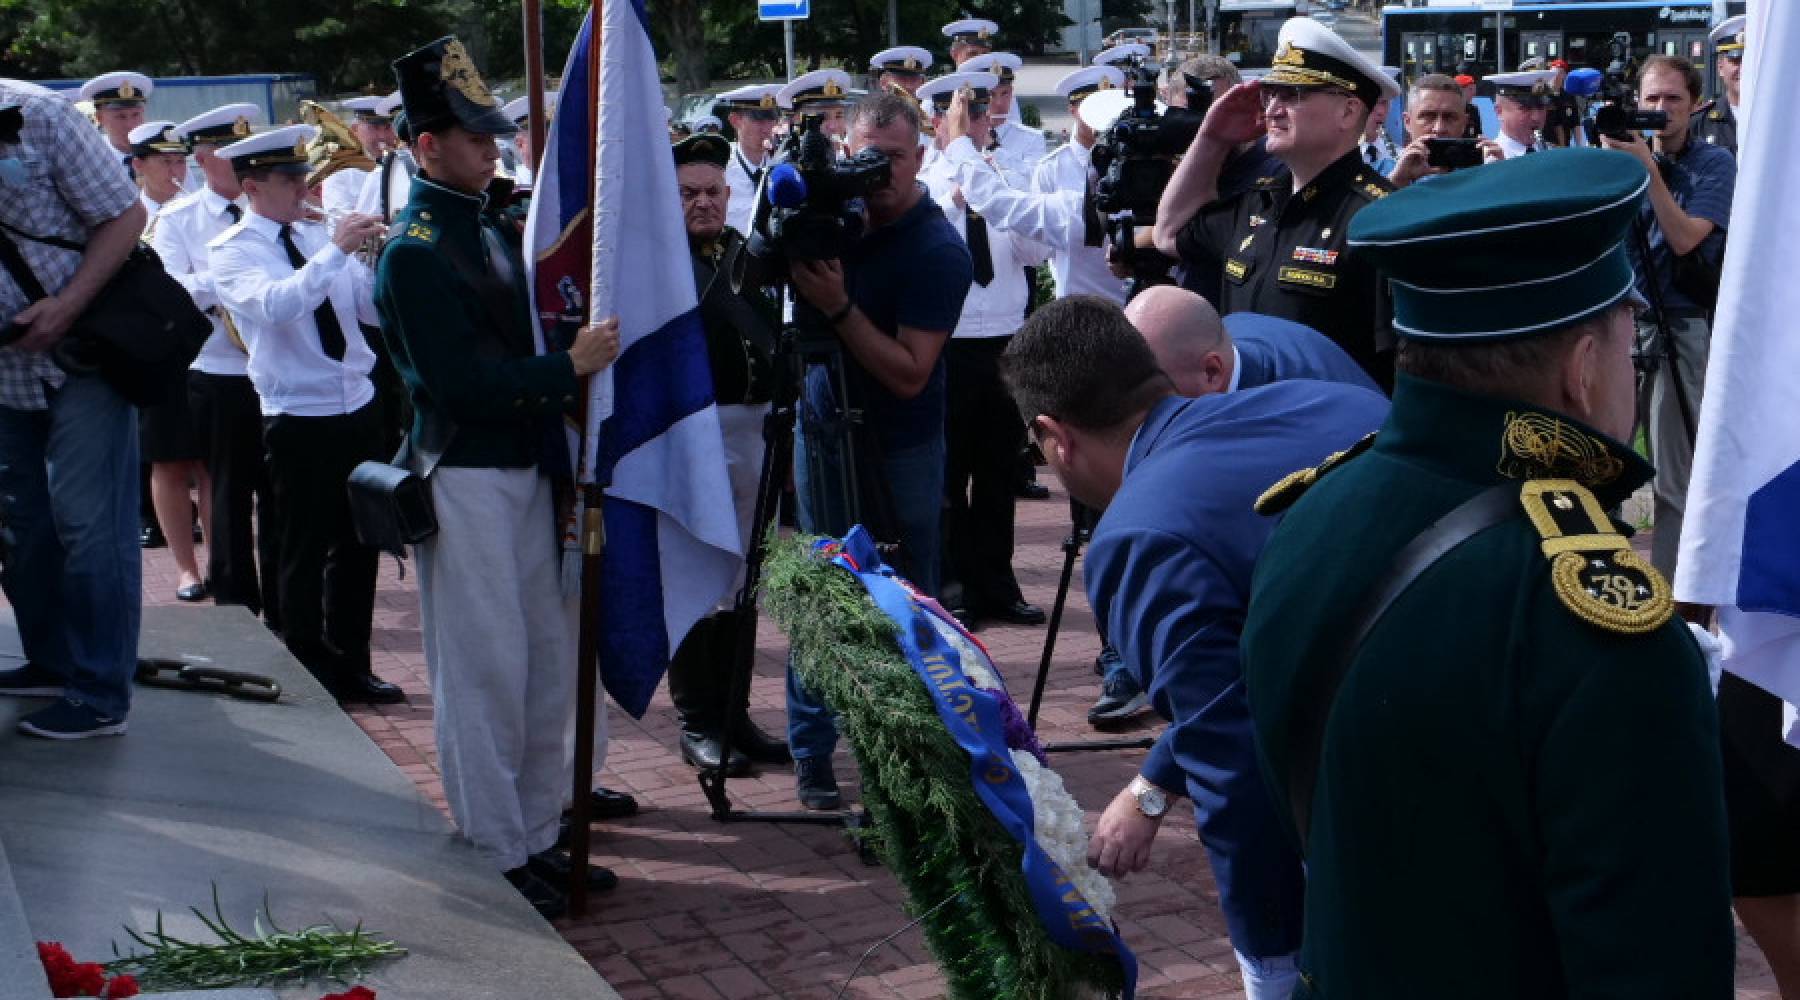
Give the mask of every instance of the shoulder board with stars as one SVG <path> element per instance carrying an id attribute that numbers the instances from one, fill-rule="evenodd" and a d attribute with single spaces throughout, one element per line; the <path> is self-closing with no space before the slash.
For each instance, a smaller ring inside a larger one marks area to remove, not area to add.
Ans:
<path id="1" fill-rule="evenodd" d="M 1282 178 L 1280 174 L 1259 177 L 1255 183 L 1256 187 L 1261 190 L 1269 190 L 1274 189 Z"/>
<path id="2" fill-rule="evenodd" d="M 1571 479 L 1536 479 L 1524 483 L 1520 504 L 1542 539 L 1540 549 L 1549 562 L 1553 589 L 1564 606 L 1584 621 L 1609 631 L 1625 634 L 1650 633 L 1669 621 L 1673 612 L 1672 592 L 1660 573 L 1632 549 L 1627 539 L 1617 532 L 1591 491 Z"/>
<path id="3" fill-rule="evenodd" d="M 1287 475 L 1264 492 L 1252 505 L 1257 513 L 1267 516 L 1283 513 L 1303 496 L 1322 476 L 1368 450 L 1375 441 L 1376 434 L 1370 433 L 1349 448 L 1330 455 L 1316 467 L 1301 469 Z"/>

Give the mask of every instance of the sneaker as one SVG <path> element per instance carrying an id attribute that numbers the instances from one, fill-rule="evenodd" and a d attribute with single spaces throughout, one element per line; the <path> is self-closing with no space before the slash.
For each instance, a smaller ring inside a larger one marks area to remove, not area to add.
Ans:
<path id="1" fill-rule="evenodd" d="M 566 913 L 566 899 L 558 889 L 540 877 L 528 865 L 505 871 L 504 876 L 513 887 L 520 892 L 539 914 L 546 919 L 558 919 Z"/>
<path id="2" fill-rule="evenodd" d="M 123 717 L 111 717 L 103 715 L 91 707 L 73 698 L 63 697 L 49 707 L 21 718 L 18 723 L 18 729 L 27 734 L 55 740 L 79 740 L 93 737 L 124 734 L 128 725 Z"/>
<path id="3" fill-rule="evenodd" d="M 1103 644 L 1102 650 L 1094 662 L 1094 673 L 1103 679 L 1116 668 L 1122 665 L 1122 657 L 1111 643 L 1107 642 Z"/>
<path id="4" fill-rule="evenodd" d="M 1122 672 L 1113 672 L 1103 684 L 1101 697 L 1086 716 L 1090 725 L 1099 728 L 1121 724 L 1148 707 L 1148 694 L 1139 690 L 1129 674 Z"/>
<path id="5" fill-rule="evenodd" d="M 0 694 L 23 697 L 61 697 L 66 689 L 62 678 L 47 669 L 28 662 L 22 666 L 11 670 L 0 671 Z"/>
<path id="6" fill-rule="evenodd" d="M 808 809 L 819 811 L 832 811 L 841 808 L 841 796 L 831 761 L 828 757 L 808 757 L 795 760 L 797 799 Z"/>

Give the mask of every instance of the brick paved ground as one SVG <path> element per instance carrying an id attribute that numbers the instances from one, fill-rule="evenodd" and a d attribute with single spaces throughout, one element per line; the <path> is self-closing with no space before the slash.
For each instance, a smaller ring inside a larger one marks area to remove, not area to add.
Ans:
<path id="1" fill-rule="evenodd" d="M 676 729 L 667 696 L 661 694 L 641 723 L 613 711 L 611 744 L 600 782 L 635 794 L 644 808 L 639 817 L 595 829 L 595 860 L 617 870 L 623 881 L 586 919 L 558 921 L 558 928 L 628 1000 L 775 997 L 822 1000 L 835 996 L 865 950 L 904 924 L 897 884 L 884 870 L 864 866 L 839 832 L 823 827 L 715 823 L 691 772 L 675 755 Z M 1192 816 L 1177 809 L 1160 832 L 1149 871 L 1121 883 L 1118 917 L 1143 967 L 1141 996 L 1152 999 L 1241 997 L 1242 992 L 1205 857 L 1194 838 Z M 409 706 L 353 709 L 352 716 L 441 809 L 444 805 L 431 732 L 432 720 L 412 577 L 399 581 L 392 560 L 384 560 L 375 618 L 375 669 L 411 694 Z M 1077 573 L 1039 726 L 1046 740 L 1086 739 L 1085 711 L 1099 695 L 1091 665 L 1099 647 Z M 845 997 L 914 999 L 942 996 L 941 980 L 916 930 L 870 956 L 844 990 Z M 1027 597 L 1049 609 L 1061 566 L 1067 507 L 1058 499 L 1019 504 L 1017 571 Z M 1052 760 L 1092 819 L 1134 772 L 1142 753 L 1061 754 Z M 990 627 L 981 633 L 1021 704 L 1028 699 L 1044 635 L 1043 628 Z M 760 632 L 751 712 L 768 730 L 781 732 L 783 636 L 766 625 Z M 794 809 L 791 774 L 778 771 L 729 783 L 740 809 Z M 1773 982 L 1755 945 L 1743 937 L 1738 976 L 1739 1000 L 1776 1000 Z M 146 602 L 173 603 L 173 562 L 164 550 L 146 553 Z M 854 765 L 840 752 L 838 773 L 847 793 L 855 789 Z"/>

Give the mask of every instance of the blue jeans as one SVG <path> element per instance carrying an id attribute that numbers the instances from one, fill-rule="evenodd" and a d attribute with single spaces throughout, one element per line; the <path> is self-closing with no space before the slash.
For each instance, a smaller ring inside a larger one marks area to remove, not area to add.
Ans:
<path id="1" fill-rule="evenodd" d="M 9 550 L 0 583 L 15 610 L 25 655 L 33 663 L 64 678 L 67 695 L 108 716 L 123 717 L 129 709 L 141 617 L 141 555 L 139 541 L 139 456 L 135 409 L 97 376 L 72 376 L 50 396 L 47 410 L 29 411 L 0 406 L 0 516 Z"/>
<path id="2" fill-rule="evenodd" d="M 940 431 L 933 439 L 911 448 L 885 451 L 881 463 L 899 523 L 901 544 L 910 563 L 910 581 L 924 593 L 937 596 L 940 572 L 939 532 L 945 468 L 945 443 Z M 848 530 L 848 514 L 834 484 L 843 466 L 835 445 L 837 440 L 829 424 L 804 410 L 796 436 L 794 471 L 799 524 L 803 531 L 840 536 Z M 836 748 L 837 730 L 831 711 L 804 687 L 794 670 L 791 654 L 787 672 L 788 740 L 795 759 L 828 758 Z"/>

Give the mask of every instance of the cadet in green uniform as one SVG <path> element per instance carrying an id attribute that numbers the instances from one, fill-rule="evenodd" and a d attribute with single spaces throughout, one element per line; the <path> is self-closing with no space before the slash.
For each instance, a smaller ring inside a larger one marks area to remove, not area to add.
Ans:
<path id="1" fill-rule="evenodd" d="M 1726 148 L 1735 155 L 1738 144 L 1736 110 L 1741 101 L 1741 75 L 1746 17 L 1740 15 L 1721 22 L 1709 35 L 1714 47 L 1718 75 L 1723 86 L 1721 94 L 1695 109 L 1690 121 L 1690 135 L 1692 141 Z"/>
<path id="2" fill-rule="evenodd" d="M 1632 429 L 1632 272 L 1624 242 L 1649 180 L 1641 164 L 1607 150 L 1555 150 L 1462 172 L 1400 192 L 1355 218 L 1349 243 L 1394 283 L 1399 376 L 1390 418 L 1372 440 L 1275 485 L 1258 504 L 1265 513 L 1286 512 L 1256 568 L 1242 646 L 1250 707 L 1266 774 L 1302 840 L 1308 871 L 1300 996 L 1345 1000 L 1611 997 L 1725 1000 L 1733 995 L 1733 939 L 1717 726 L 1705 662 L 1686 626 L 1673 616 L 1670 589 L 1607 514 L 1649 478 L 1650 467 L 1622 442 Z"/>
<path id="3" fill-rule="evenodd" d="M 1156 248 L 1189 266 L 1224 272 L 1219 301 L 1214 303 L 1221 314 L 1249 311 L 1290 319 L 1325 333 L 1386 388 L 1393 381 L 1387 341 L 1385 296 L 1373 270 L 1344 244 L 1351 217 L 1393 188 L 1364 162 L 1356 146 L 1376 102 L 1401 95 L 1392 78 L 1329 30 L 1304 17 L 1284 23 L 1273 68 L 1261 80 L 1237 85 L 1215 103 L 1161 198 L 1154 231 Z M 1218 178 L 1225 158 L 1239 146 L 1266 134 L 1267 152 L 1284 167 L 1239 195 L 1218 200 Z"/>
<path id="4" fill-rule="evenodd" d="M 560 424 L 581 393 L 581 379 L 609 365 L 620 349 L 616 320 L 581 328 L 567 350 L 536 353 L 522 260 L 512 235 L 485 205 L 498 161 L 497 139 L 517 131 L 486 87 L 461 42 L 447 36 L 394 62 L 419 170 L 379 261 L 374 294 L 384 336 L 414 408 L 405 462 L 430 483 L 438 531 L 416 547 L 423 642 L 436 710 L 435 732 L 450 812 L 462 833 L 545 917 L 561 916 L 568 856 L 553 849 L 572 777 L 563 734 L 573 717 L 576 602 L 560 588 L 559 526 L 552 497 L 557 480 L 568 478 Z M 590 887 L 608 889 L 617 879 L 604 868 L 590 869 Z"/>

